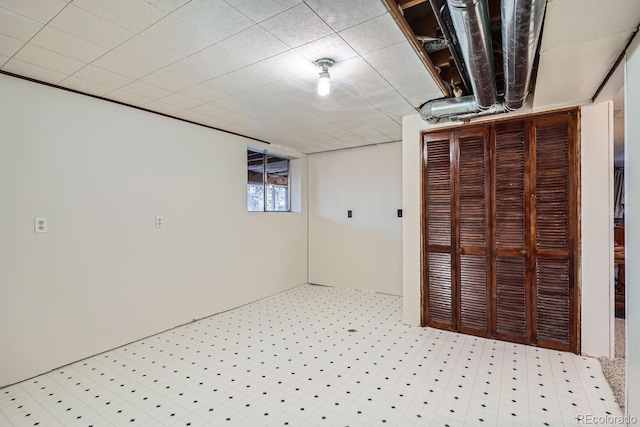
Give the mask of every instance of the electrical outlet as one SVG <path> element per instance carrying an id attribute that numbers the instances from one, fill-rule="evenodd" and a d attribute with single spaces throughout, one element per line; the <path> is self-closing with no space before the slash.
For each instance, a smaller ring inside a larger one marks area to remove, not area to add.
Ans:
<path id="1" fill-rule="evenodd" d="M 34 232 L 37 234 L 42 234 L 47 233 L 48 229 L 47 218 L 41 217 L 37 217 L 35 218 L 34 219 Z"/>
<path id="2" fill-rule="evenodd" d="M 156 216 L 155 219 L 155 227 L 158 228 L 162 228 L 164 227 L 164 223 L 163 218 L 162 216 Z"/>

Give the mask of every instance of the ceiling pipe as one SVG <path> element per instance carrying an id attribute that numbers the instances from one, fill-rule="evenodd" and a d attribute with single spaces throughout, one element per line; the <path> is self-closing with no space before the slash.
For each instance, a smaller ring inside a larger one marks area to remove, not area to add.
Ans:
<path id="1" fill-rule="evenodd" d="M 541 31 L 545 8 L 546 0 L 501 0 L 503 53 L 505 88 L 505 104 L 508 111 L 520 109 L 524 106 L 528 95 L 535 55 Z"/>
<path id="2" fill-rule="evenodd" d="M 462 3 L 473 7 L 473 13 L 460 14 L 456 27 L 456 34 L 463 49 L 464 57 L 474 89 L 474 95 L 460 98 L 444 98 L 426 102 L 420 108 L 420 116 L 428 122 L 436 123 L 442 120 L 465 121 L 478 117 L 520 109 L 525 105 L 543 19 L 546 0 L 501 0 L 503 50 L 505 85 L 505 100 L 498 103 L 495 94 L 495 80 L 490 41 L 488 11 L 485 0 L 449 0 L 449 8 L 453 10 Z M 491 85 L 487 81 L 487 72 L 491 75 Z M 488 58 L 489 63 L 483 63 L 483 58 Z M 468 48 L 475 48 L 479 50 L 470 52 Z M 493 99 L 493 104 L 486 106 Z M 485 6 L 478 6 L 481 2 Z M 475 74 L 479 71 L 484 74 Z"/>
<path id="3" fill-rule="evenodd" d="M 474 95 L 456 98 L 445 98 L 427 102 L 420 107 L 421 118 L 435 124 L 442 119 L 462 114 L 468 114 L 489 109 L 497 103 L 497 99 L 490 30 L 487 0 L 448 0 L 447 4 L 465 66 L 468 71 L 471 85 Z"/>

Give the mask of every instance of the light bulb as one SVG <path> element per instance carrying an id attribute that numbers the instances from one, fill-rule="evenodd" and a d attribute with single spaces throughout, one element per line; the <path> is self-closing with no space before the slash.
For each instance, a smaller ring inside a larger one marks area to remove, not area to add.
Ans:
<path id="1" fill-rule="evenodd" d="M 321 96 L 325 96 L 329 94 L 330 92 L 330 77 L 328 71 L 324 70 L 319 75 L 318 90 L 318 94 Z"/>

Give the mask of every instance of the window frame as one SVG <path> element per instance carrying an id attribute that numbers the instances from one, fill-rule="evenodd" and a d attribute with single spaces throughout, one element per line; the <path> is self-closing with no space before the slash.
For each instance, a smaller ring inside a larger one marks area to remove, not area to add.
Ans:
<path id="1" fill-rule="evenodd" d="M 291 195 L 290 158 L 270 153 L 265 150 L 258 150 L 247 147 L 247 156 L 251 153 L 262 155 L 262 183 L 251 182 L 247 175 L 247 187 L 246 185 L 247 196 L 249 193 L 249 186 L 262 186 L 262 210 L 253 210 L 249 209 L 249 200 L 247 197 L 247 212 L 291 212 Z M 286 161 L 287 183 L 286 185 L 278 184 L 269 184 L 268 181 L 269 176 L 268 171 L 269 158 L 271 158 L 271 162 L 275 161 Z M 275 201 L 277 187 L 282 187 L 286 189 L 286 209 L 282 210 L 275 209 L 276 204 Z M 273 200 L 274 210 L 267 210 L 268 205 L 268 186 L 272 186 Z"/>

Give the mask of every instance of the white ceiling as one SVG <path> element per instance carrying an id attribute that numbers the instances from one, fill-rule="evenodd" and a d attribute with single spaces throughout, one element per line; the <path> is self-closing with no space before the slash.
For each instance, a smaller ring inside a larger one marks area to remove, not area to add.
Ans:
<path id="1" fill-rule="evenodd" d="M 590 101 L 637 29 L 640 22 L 640 0 L 548 0 L 543 30 L 539 64 L 533 104 L 534 109 L 546 108 L 550 106 L 577 105 Z"/>
<path id="2" fill-rule="evenodd" d="M 115 100 L 310 153 L 401 139 L 401 116 L 416 112 L 414 107 L 429 99 L 443 96 L 380 0 L 0 0 L 0 70 Z M 331 57 L 337 62 L 331 69 L 332 93 L 324 98 L 316 94 L 319 68 L 312 63 L 322 57 Z"/>
<path id="3" fill-rule="evenodd" d="M 382 0 L 0 0 L 0 70 L 137 106 L 310 153 L 401 139 L 401 116 L 415 113 L 415 106 L 443 95 L 396 25 Z M 536 109 L 585 103 L 591 99 L 640 23 L 640 0 L 549 0 L 543 30 L 540 59 L 532 108 Z M 319 69 L 312 62 L 325 56 L 337 61 L 331 69 L 332 93 L 325 98 L 315 94 Z"/>

